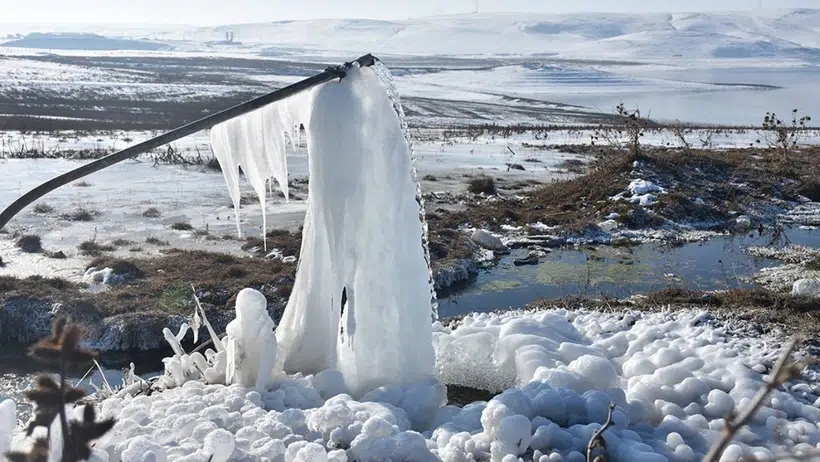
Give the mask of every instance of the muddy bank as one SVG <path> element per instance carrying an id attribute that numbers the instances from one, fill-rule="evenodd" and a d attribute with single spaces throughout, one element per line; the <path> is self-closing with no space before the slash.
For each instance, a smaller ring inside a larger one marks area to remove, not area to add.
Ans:
<path id="1" fill-rule="evenodd" d="M 808 147 L 793 152 L 788 164 L 784 165 L 776 153 L 761 149 L 693 150 L 677 150 L 661 148 L 646 148 L 638 154 L 591 151 L 590 172 L 569 181 L 554 182 L 517 194 L 498 194 L 490 184 L 479 193 L 460 200 L 458 210 L 440 207 L 427 216 L 431 226 L 446 229 L 477 227 L 508 235 L 516 231 L 530 235 L 543 235 L 545 230 L 552 236 L 566 239 L 571 242 L 628 244 L 656 240 L 697 240 L 715 233 L 743 232 L 751 228 L 774 227 L 781 221 L 798 221 L 802 224 L 810 224 L 817 208 L 806 204 L 819 199 L 815 185 L 820 168 L 814 160 L 820 152 L 820 148 Z"/>

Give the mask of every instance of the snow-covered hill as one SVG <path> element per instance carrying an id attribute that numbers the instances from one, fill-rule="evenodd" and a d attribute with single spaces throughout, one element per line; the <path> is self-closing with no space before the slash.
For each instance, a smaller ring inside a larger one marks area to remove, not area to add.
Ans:
<path id="1" fill-rule="evenodd" d="M 495 13 L 432 17 L 399 21 L 383 21 L 354 19 L 290 21 L 199 28 L 185 33 L 185 39 L 204 42 L 223 38 L 226 32 L 234 32 L 236 40 L 249 44 L 277 47 L 303 47 L 342 51 L 428 55 L 551 55 L 568 58 L 600 59 L 605 58 L 630 59 L 651 59 L 675 57 L 696 58 L 768 58 L 775 57 L 820 60 L 820 9 L 760 10 L 724 13 L 642 14 L 572 14 L 556 15 L 512 13 L 506 14 Z M 166 38 L 180 37 L 178 31 Z"/>

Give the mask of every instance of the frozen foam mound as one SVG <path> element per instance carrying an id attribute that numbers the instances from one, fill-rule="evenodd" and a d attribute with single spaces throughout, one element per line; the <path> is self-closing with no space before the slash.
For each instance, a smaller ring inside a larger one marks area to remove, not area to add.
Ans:
<path id="1" fill-rule="evenodd" d="M 578 460 L 594 430 L 606 421 L 609 403 L 614 403 L 614 426 L 605 433 L 610 460 L 699 460 L 721 433 L 726 415 L 738 406 L 743 408 L 763 385 L 763 374 L 774 364 L 781 343 L 774 339 L 746 339 L 733 336 L 727 328 L 711 326 L 704 313 L 658 314 L 611 314 L 558 311 L 532 313 L 482 314 L 467 315 L 455 328 L 437 327 L 434 337 L 439 372 L 445 382 L 504 392 L 487 403 L 477 403 L 458 410 L 449 406 L 443 409 L 433 437 L 444 460 L 472 460 L 489 454 L 494 461 L 525 453 L 520 444 L 530 440 L 529 448 L 549 460 Z M 775 392 L 747 429 L 741 431 L 733 451 L 744 457 L 771 455 L 784 448 L 817 447 L 820 442 L 820 385 L 813 383 L 792 383 L 784 390 Z M 530 432 L 525 432 L 522 417 L 530 420 Z M 474 431 L 480 422 L 482 432 Z"/>
<path id="2" fill-rule="evenodd" d="M 608 460 L 619 462 L 642 461 L 698 461 L 721 434 L 728 412 L 746 405 L 763 384 L 763 376 L 776 360 L 781 341 L 772 337 L 743 338 L 702 312 L 640 314 L 552 310 L 543 312 L 469 315 L 452 328 L 434 324 L 438 371 L 447 382 L 506 389 L 488 402 L 442 406 L 441 384 L 435 380 L 408 386 L 381 386 L 354 399 L 347 393 L 342 372 L 328 369 L 313 375 L 280 376 L 269 381 L 261 390 L 239 385 L 211 385 L 191 379 L 179 387 L 148 395 L 127 389 L 99 403 L 100 417 L 117 416 L 115 428 L 96 445 L 94 461 L 270 461 L 325 460 L 331 461 L 428 460 L 460 461 L 493 460 L 583 461 L 587 443 L 606 418 L 613 402 L 613 425 L 604 433 Z M 755 457 L 762 461 L 786 450 L 803 452 L 820 446 L 820 391 L 816 371 L 809 369 L 805 380 L 793 381 L 773 393 L 747 428 L 740 431 L 722 460 Z M 26 444 L 19 433 L 12 444 Z"/>
<path id="3" fill-rule="evenodd" d="M 303 125 L 307 139 L 310 183 L 299 265 L 293 290 L 276 335 L 278 350 L 273 370 L 312 373 L 332 368 L 342 373 L 348 391 L 357 398 L 372 388 L 386 384 L 406 385 L 425 382 L 435 374 L 430 323 L 433 312 L 433 286 L 426 247 L 426 227 L 404 124 L 385 85 L 374 70 L 353 65 L 342 80 L 324 84 L 215 127 L 211 134 L 212 146 L 221 166 L 237 212 L 239 208 L 238 172 L 241 167 L 264 206 L 269 183 L 274 180 L 287 192 L 287 166 L 285 161 L 289 143 L 298 138 Z"/>

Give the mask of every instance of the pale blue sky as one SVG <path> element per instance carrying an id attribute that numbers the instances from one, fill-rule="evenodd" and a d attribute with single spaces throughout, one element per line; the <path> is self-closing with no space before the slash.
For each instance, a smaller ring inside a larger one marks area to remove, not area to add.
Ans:
<path id="1" fill-rule="evenodd" d="M 317 17 L 395 19 L 472 11 L 476 0 L 213 0 L 0 0 L 0 22 L 12 23 L 55 22 L 220 24 L 318 18 Z M 820 8 L 820 0 L 555 0 L 479 0 L 481 10 L 488 12 L 541 12 L 545 13 L 586 12 L 632 12 L 641 11 L 664 12 L 752 9 L 761 5 L 768 8 Z"/>

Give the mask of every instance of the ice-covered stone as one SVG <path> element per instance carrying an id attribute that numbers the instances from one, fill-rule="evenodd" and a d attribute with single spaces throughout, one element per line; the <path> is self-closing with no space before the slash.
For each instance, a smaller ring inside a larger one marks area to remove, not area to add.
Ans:
<path id="1" fill-rule="evenodd" d="M 608 220 L 598 223 L 598 226 L 602 231 L 607 232 L 611 232 L 618 228 L 618 222 L 613 219 L 608 219 Z"/>
<path id="2" fill-rule="evenodd" d="M 470 237 L 471 240 L 482 247 L 491 250 L 504 250 L 506 247 L 500 238 L 482 229 L 475 229 Z"/>
<path id="3" fill-rule="evenodd" d="M 791 292 L 792 296 L 820 297 L 820 279 L 801 279 L 794 282 Z"/>

